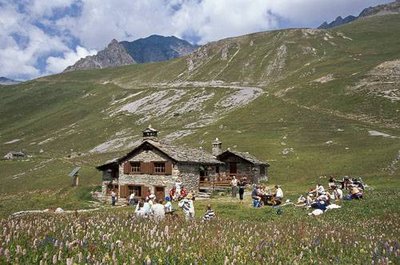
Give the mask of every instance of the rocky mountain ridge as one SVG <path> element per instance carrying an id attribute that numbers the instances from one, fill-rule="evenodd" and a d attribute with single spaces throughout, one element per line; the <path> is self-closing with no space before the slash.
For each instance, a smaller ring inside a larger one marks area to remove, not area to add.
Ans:
<path id="1" fill-rule="evenodd" d="M 86 57 L 81 59 L 73 65 L 66 68 L 64 72 L 79 70 L 93 69 L 114 67 L 132 64 L 136 63 L 131 56 L 127 53 L 125 49 L 117 40 L 113 39 L 110 43 L 105 49 L 100 51 L 95 55 Z"/>
<path id="2" fill-rule="evenodd" d="M 173 36 L 169 37 L 166 37 L 158 35 L 151 35 L 150 37 L 144 38 L 139 39 L 132 42 L 124 41 L 120 42 L 120 43 L 132 57 L 137 63 L 141 63 L 156 62 L 164 61 L 176 58 L 186 55 L 192 52 L 199 47 L 197 45 L 193 45 L 186 41 Z"/>
<path id="3" fill-rule="evenodd" d="M 371 16 L 383 15 L 392 14 L 399 14 L 400 12 L 400 0 L 395 1 L 387 4 L 379 5 L 378 6 L 365 8 L 358 16 L 354 16 L 350 15 L 344 18 L 343 19 L 340 15 L 333 21 L 329 23 L 327 22 L 326 21 L 319 26 L 318 29 L 326 29 L 336 27 L 345 24 L 349 23 L 360 18 Z"/>
<path id="4" fill-rule="evenodd" d="M 73 65 L 66 68 L 64 72 L 79 70 L 96 69 L 116 67 L 138 63 L 144 63 L 164 61 L 183 56 L 188 54 L 195 50 L 198 46 L 190 44 L 189 42 L 173 37 L 167 37 L 156 35 L 152 35 L 148 37 L 136 40 L 132 42 L 124 41 L 118 42 L 117 40 L 113 39 L 105 49 L 100 51 L 95 55 L 86 57 L 81 59 Z"/>

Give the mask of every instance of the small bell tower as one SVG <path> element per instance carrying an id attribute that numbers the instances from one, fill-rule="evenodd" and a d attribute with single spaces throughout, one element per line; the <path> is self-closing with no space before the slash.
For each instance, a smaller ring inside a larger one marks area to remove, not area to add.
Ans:
<path id="1" fill-rule="evenodd" d="M 158 141 L 158 130 L 155 129 L 150 126 L 152 125 L 149 125 L 143 132 L 143 141 L 147 140 Z"/>

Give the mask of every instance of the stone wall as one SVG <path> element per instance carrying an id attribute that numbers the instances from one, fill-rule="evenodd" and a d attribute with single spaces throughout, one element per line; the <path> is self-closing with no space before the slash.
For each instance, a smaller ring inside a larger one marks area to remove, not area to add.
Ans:
<path id="1" fill-rule="evenodd" d="M 165 187 L 165 194 L 167 195 L 174 185 L 177 180 L 181 178 L 183 184 L 186 188 L 189 191 L 193 190 L 197 192 L 199 188 L 200 172 L 200 164 L 191 163 L 172 163 L 172 175 L 140 174 L 124 174 L 124 162 L 119 167 L 119 180 L 114 184 L 119 184 L 119 190 L 118 194 L 120 197 L 121 191 L 121 185 L 136 185 L 149 188 L 151 193 L 155 193 L 155 187 L 160 186 Z M 157 150 L 153 149 L 154 150 L 143 150 L 128 161 L 136 161 L 149 162 L 158 161 L 173 162 L 169 158 Z M 106 191 L 108 182 L 104 180 L 101 194 L 106 195 Z M 208 173 L 210 177 L 216 176 L 215 166 L 212 166 L 212 170 Z M 207 168 L 207 164 L 202 166 Z M 142 192 L 146 192 L 148 190 L 142 190 Z"/>
<path id="2" fill-rule="evenodd" d="M 236 177 L 240 178 L 246 176 L 249 182 L 250 181 L 255 184 L 259 183 L 260 180 L 268 180 L 267 173 L 268 167 L 265 167 L 265 174 L 261 174 L 260 165 L 256 165 L 256 166 L 249 162 L 236 156 L 230 156 L 224 160 L 225 164 L 225 165 L 221 167 L 221 175 L 225 175 L 227 178 L 230 174 L 229 162 L 235 162 L 237 167 L 237 170 Z"/>

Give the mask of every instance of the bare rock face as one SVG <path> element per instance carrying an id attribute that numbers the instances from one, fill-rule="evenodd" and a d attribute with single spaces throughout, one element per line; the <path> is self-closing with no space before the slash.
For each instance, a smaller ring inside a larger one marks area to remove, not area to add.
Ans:
<path id="1" fill-rule="evenodd" d="M 73 65 L 66 68 L 64 72 L 89 69 L 104 68 L 114 67 L 132 64 L 136 63 L 132 57 L 128 54 L 126 50 L 117 40 L 113 39 L 110 43 L 104 50 L 100 51 L 95 55 L 86 57 L 81 59 Z"/>
<path id="2" fill-rule="evenodd" d="M 400 60 L 395 60 L 393 61 L 388 61 L 384 62 L 377 66 L 373 69 L 354 87 L 350 88 L 351 90 L 368 92 L 368 94 L 382 97 L 388 99 L 393 102 L 397 102 L 400 101 L 400 90 L 399 86 L 400 82 Z"/>
<path id="3" fill-rule="evenodd" d="M 325 22 L 318 27 L 318 29 L 327 29 L 335 27 L 352 22 L 353 21 L 359 19 L 363 17 L 375 16 L 391 14 L 400 14 L 400 0 L 396 0 L 396 1 L 386 4 L 384 4 L 372 7 L 365 8 L 357 17 L 351 15 L 344 18 L 340 16 L 336 18 L 337 19 L 329 23 Z"/>

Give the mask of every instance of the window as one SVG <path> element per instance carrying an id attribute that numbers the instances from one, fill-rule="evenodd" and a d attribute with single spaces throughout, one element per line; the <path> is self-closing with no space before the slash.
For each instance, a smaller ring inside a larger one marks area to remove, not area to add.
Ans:
<path id="1" fill-rule="evenodd" d="M 166 172 L 165 167 L 165 162 L 155 162 L 154 165 L 154 173 L 164 173 Z"/>
<path id="2" fill-rule="evenodd" d="M 141 197 L 142 195 L 142 187 L 140 186 L 136 186 L 130 185 L 128 186 L 129 194 L 134 193 L 135 195 L 135 197 Z"/>
<path id="3" fill-rule="evenodd" d="M 139 173 L 141 172 L 140 167 L 140 162 L 131 162 L 131 172 L 134 173 Z"/>
<path id="4" fill-rule="evenodd" d="M 266 169 L 264 165 L 260 165 L 260 175 L 264 176 L 265 174 L 266 176 Z"/>

